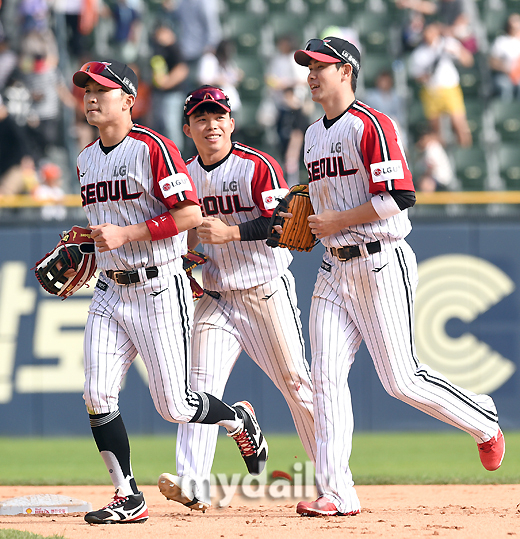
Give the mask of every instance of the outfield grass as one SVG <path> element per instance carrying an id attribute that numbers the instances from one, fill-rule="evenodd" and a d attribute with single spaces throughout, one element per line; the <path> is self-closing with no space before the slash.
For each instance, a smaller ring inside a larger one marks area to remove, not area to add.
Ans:
<path id="1" fill-rule="evenodd" d="M 30 532 L 13 529 L 4 529 L 0 531 L 0 539 L 65 539 L 64 536 L 58 535 L 49 536 L 45 537 L 41 535 L 32 533 Z"/>
<path id="2" fill-rule="evenodd" d="M 457 432 L 433 433 L 362 433 L 354 435 L 351 466 L 356 484 L 469 484 L 520 483 L 520 432 L 506 432 L 507 451 L 502 467 L 496 472 L 488 472 L 481 466 L 476 445 L 470 436 Z M 111 484 L 106 470 L 92 438 L 20 438 L 0 437 L 0 485 L 58 485 Z M 170 436 L 131 436 L 132 466 L 138 484 L 155 484 L 159 475 L 166 471 L 175 473 L 175 438 Z M 297 435 L 272 435 L 267 436 L 270 450 L 267 471 L 280 470 L 293 474 L 295 463 L 305 462 L 307 458 Z M 220 436 L 212 473 L 245 474 L 245 467 L 234 442 L 225 436 Z"/>

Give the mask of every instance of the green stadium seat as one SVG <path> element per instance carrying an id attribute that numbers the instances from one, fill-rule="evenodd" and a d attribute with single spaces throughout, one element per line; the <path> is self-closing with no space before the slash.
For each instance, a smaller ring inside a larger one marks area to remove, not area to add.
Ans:
<path id="1" fill-rule="evenodd" d="M 303 46 L 307 40 L 305 35 L 306 23 L 306 17 L 292 13 L 279 13 L 270 18 L 268 24 L 274 34 L 275 38 L 281 35 L 292 35 L 297 41 L 298 45 Z"/>
<path id="2" fill-rule="evenodd" d="M 289 0 L 263 0 L 268 9 L 269 13 L 286 12 L 290 11 L 289 8 L 290 3 Z"/>
<path id="3" fill-rule="evenodd" d="M 368 0 L 345 0 L 344 2 L 347 6 L 348 11 L 350 16 L 367 11 L 369 2 Z"/>
<path id="4" fill-rule="evenodd" d="M 312 25 L 314 28 L 314 37 L 327 37 L 325 36 L 331 32 L 326 32 L 324 31 L 331 27 L 347 27 L 350 25 L 351 21 L 347 13 L 332 13 L 328 11 L 324 11 L 312 15 Z"/>
<path id="5" fill-rule="evenodd" d="M 462 190 L 469 191 L 476 191 L 485 190 L 488 172 L 487 163 L 485 153 L 479 145 L 474 145 L 473 147 L 467 148 L 454 148 L 450 150 L 454 162 L 456 175 L 462 186 Z"/>
<path id="6" fill-rule="evenodd" d="M 364 53 L 373 53 L 388 52 L 390 48 L 390 27 L 387 13 L 375 13 L 366 11 L 356 16 L 354 26 L 358 32 Z"/>
<path id="7" fill-rule="evenodd" d="M 239 67 L 244 72 L 244 76 L 238 87 L 239 94 L 244 101 L 255 101 L 260 102 L 264 88 L 264 70 L 265 66 L 263 60 L 256 55 L 238 55 L 236 60 Z"/>
<path id="8" fill-rule="evenodd" d="M 228 12 L 232 12 L 247 11 L 249 8 L 249 0 L 223 0 L 223 3 L 227 9 L 225 10 Z"/>
<path id="9" fill-rule="evenodd" d="M 223 33 L 226 37 L 234 40 L 237 47 L 237 53 L 242 54 L 256 54 L 261 44 L 262 38 L 262 27 L 263 19 L 260 15 L 247 12 L 231 12 L 225 16 L 223 23 Z"/>
<path id="10" fill-rule="evenodd" d="M 428 128 L 429 124 L 428 120 L 425 118 L 422 103 L 418 100 L 411 100 L 407 111 L 408 129 L 409 147 L 413 146 L 417 141 L 423 132 Z"/>
<path id="11" fill-rule="evenodd" d="M 392 58 L 386 53 L 373 53 L 366 55 L 362 55 L 361 60 L 361 66 L 360 77 L 362 77 L 366 88 L 370 88 L 375 86 L 375 81 L 378 74 L 383 70 L 392 69 Z"/>
<path id="12" fill-rule="evenodd" d="M 261 149 L 264 144 L 264 136 L 265 132 L 263 126 L 259 124 L 256 117 L 258 108 L 258 101 L 252 101 L 244 100 L 242 103 L 242 107 L 238 112 L 236 116 L 237 120 L 235 134 L 232 138 L 248 145 Z"/>
<path id="13" fill-rule="evenodd" d="M 469 97 L 465 99 L 466 115 L 469 127 L 472 134 L 473 142 L 475 144 L 477 144 L 479 140 L 482 133 L 484 104 L 479 98 L 469 98 Z"/>
<path id="14" fill-rule="evenodd" d="M 508 16 L 508 10 L 504 9 L 489 9 L 485 11 L 485 15 L 483 18 L 483 22 L 485 27 L 488 40 L 491 43 L 499 34 L 503 33 L 506 20 Z"/>
<path id="15" fill-rule="evenodd" d="M 466 67 L 459 65 L 457 66 L 459 71 L 460 77 L 460 85 L 462 89 L 465 98 L 469 96 L 475 97 L 481 95 L 482 86 L 480 70 L 480 66 L 476 63 L 471 67 Z"/>
<path id="16" fill-rule="evenodd" d="M 328 6 L 329 0 L 306 0 L 305 3 L 310 14 L 314 15 L 315 14 L 328 11 Z"/>
<path id="17" fill-rule="evenodd" d="M 499 173 L 506 186 L 507 189 L 512 190 L 520 190 L 520 152 L 517 144 L 509 143 L 507 144 L 500 144 L 497 151 L 499 166 Z"/>
<path id="18" fill-rule="evenodd" d="M 490 105 L 493 116 L 493 120 L 494 126 L 502 141 L 506 142 L 511 141 L 515 141 L 520 142 L 520 104 L 518 101 L 506 102 L 496 98 Z"/>

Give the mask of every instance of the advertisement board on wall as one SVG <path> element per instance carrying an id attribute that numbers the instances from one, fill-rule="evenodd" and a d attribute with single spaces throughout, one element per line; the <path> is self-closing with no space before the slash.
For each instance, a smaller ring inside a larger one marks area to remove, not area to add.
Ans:
<path id="1" fill-rule="evenodd" d="M 520 418 L 516 412 L 520 398 L 519 355 L 520 345 L 520 223 L 467 222 L 463 223 L 417 223 L 408 239 L 418 256 L 419 276 L 415 314 L 416 347 L 419 360 L 442 373 L 456 384 L 478 393 L 492 394 L 504 429 L 520 428 Z M 93 286 L 64 301 L 47 294 L 39 287 L 32 270 L 35 261 L 56 244 L 58 229 L 47 225 L 43 228 L 21 227 L 0 230 L 0 435 L 62 435 L 89 434 L 90 428 L 83 400 L 83 331 Z M 366 348 L 362 345 L 351 371 L 350 382 L 357 430 L 426 430 L 450 428 L 387 395 L 379 382 Z M 277 389 L 246 355 L 241 355 L 231 376 L 225 395 L 226 402 L 246 399 L 252 401 L 265 431 L 294 431 L 289 410 Z M 129 372 L 121 393 L 120 406 L 128 431 L 135 433 L 173 433 L 174 426 L 164 421 L 155 410 L 148 391 L 146 370 L 139 358 Z M 291 268 L 296 278 L 304 335 L 308 336 L 308 315 L 313 286 L 323 251 L 320 245 L 310 253 L 296 253 Z"/>

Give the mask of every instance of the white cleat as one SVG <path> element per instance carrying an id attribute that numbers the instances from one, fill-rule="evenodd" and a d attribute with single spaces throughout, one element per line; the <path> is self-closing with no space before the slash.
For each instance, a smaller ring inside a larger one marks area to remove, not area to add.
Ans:
<path id="1" fill-rule="evenodd" d="M 198 499 L 195 496 L 192 488 L 188 491 L 186 487 L 190 488 L 194 483 L 192 480 L 167 473 L 160 474 L 158 481 L 158 486 L 160 491 L 167 499 L 178 502 L 191 509 L 201 511 L 204 513 L 210 507 L 210 503 L 205 502 Z"/>

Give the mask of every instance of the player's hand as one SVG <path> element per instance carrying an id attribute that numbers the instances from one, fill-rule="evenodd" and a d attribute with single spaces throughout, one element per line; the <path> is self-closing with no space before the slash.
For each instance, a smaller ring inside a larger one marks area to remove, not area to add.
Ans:
<path id="1" fill-rule="evenodd" d="M 201 243 L 204 244 L 224 244 L 233 241 L 240 240 L 239 232 L 237 226 L 229 226 L 219 219 L 212 217 L 207 217 L 203 219 L 203 223 L 197 229 L 197 233 Z"/>
<path id="2" fill-rule="evenodd" d="M 293 217 L 293 214 L 291 213 L 279 211 L 279 216 L 285 219 L 289 219 Z M 281 234 L 283 230 L 283 227 L 280 225 L 276 225 L 272 228 L 278 233 Z"/>
<path id="3" fill-rule="evenodd" d="M 67 278 L 70 278 L 76 275 L 77 273 L 77 271 L 71 268 L 66 271 L 65 271 L 63 275 Z M 56 267 L 59 271 L 63 266 L 62 264 L 59 260 L 56 264 Z"/>
<path id="4" fill-rule="evenodd" d="M 127 235 L 126 227 L 122 227 L 108 223 L 103 223 L 105 224 L 91 226 L 92 231 L 91 236 L 94 239 L 96 247 L 99 252 L 106 252 L 120 247 L 129 241 Z"/>
<path id="5" fill-rule="evenodd" d="M 313 234 L 319 239 L 333 234 L 340 231 L 343 228 L 340 217 L 340 212 L 331 209 L 327 209 L 319 214 L 311 215 L 308 217 L 309 225 Z"/>

